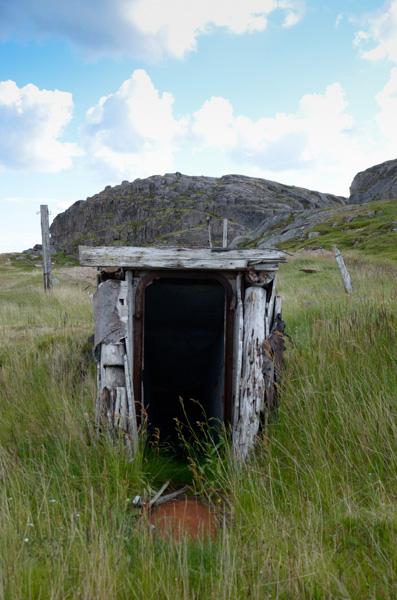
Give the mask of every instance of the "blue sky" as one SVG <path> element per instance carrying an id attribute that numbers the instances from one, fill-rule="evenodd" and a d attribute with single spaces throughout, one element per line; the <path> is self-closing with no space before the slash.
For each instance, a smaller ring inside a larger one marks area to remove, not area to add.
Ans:
<path id="1" fill-rule="evenodd" d="M 1 0 L 0 13 L 0 200 L 3 217 L 0 226 L 0 252 L 23 250 L 40 241 L 39 204 L 49 204 L 52 217 L 75 202 L 125 180 L 178 171 L 191 175 L 245 174 L 347 196 L 355 173 L 397 156 L 397 0 L 199 0 L 48 0 Z"/>

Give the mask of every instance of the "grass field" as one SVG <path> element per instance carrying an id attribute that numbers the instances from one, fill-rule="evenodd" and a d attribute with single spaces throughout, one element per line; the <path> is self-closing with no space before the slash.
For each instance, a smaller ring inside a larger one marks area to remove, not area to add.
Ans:
<path id="1" fill-rule="evenodd" d="M 149 453 L 142 448 L 132 463 L 122 444 L 113 446 L 105 436 L 93 444 L 84 414 L 92 419 L 96 389 L 95 370 L 87 340 L 93 331 L 91 284 L 68 277 L 68 267 L 57 267 L 54 274 L 60 281 L 52 294 L 43 294 L 41 270 L 28 261 L 0 258 L 0 599 L 86 599 L 181 599 L 188 600 L 273 599 L 397 599 L 397 354 L 396 263 L 353 251 L 344 255 L 355 289 L 348 298 L 334 260 L 329 252 L 297 252 L 281 270 L 278 283 L 288 332 L 285 375 L 280 394 L 279 418 L 273 420 L 246 465 L 235 465 L 227 442 L 215 446 L 208 440 L 202 453 L 194 446 L 188 449 L 188 467 L 159 454 L 155 446 Z M 197 493 L 205 489 L 219 516 L 219 535 L 215 541 L 164 542 L 152 534 L 131 503 L 136 494 L 149 497 L 169 475 L 177 482 L 188 480 Z"/>

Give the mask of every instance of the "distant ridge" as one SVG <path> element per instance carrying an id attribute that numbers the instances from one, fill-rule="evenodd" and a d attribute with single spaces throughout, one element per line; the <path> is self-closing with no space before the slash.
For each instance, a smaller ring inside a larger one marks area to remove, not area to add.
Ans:
<path id="1" fill-rule="evenodd" d="M 229 241 L 234 240 L 233 245 L 261 245 L 276 244 L 295 237 L 304 238 L 307 230 L 313 228 L 313 224 L 323 221 L 326 213 L 325 209 L 334 209 L 370 201 L 384 199 L 392 194 L 397 198 L 397 159 L 373 167 L 355 176 L 350 190 L 351 194 L 349 199 L 334 195 L 287 185 L 263 179 L 237 175 L 226 175 L 220 178 L 184 175 L 179 172 L 139 179 L 132 182 L 125 181 L 114 187 L 108 186 L 101 192 L 84 201 L 80 200 L 55 218 L 51 227 L 51 242 L 55 250 L 63 250 L 70 255 L 76 255 L 78 245 L 171 245 L 204 246 L 208 244 L 208 222 L 210 221 L 215 245 L 220 245 L 222 237 L 222 220 L 227 217 L 229 224 L 228 233 Z"/>

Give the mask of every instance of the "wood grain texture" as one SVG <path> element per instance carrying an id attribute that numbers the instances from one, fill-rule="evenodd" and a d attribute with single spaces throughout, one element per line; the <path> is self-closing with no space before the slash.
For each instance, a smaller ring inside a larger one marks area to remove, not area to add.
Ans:
<path id="1" fill-rule="evenodd" d="M 243 368 L 240 395 L 239 418 L 235 430 L 234 447 L 237 455 L 244 459 L 253 443 L 259 427 L 260 416 L 264 409 L 265 384 L 263 371 L 265 328 L 266 292 L 263 288 L 251 287 L 246 290 L 244 306 L 244 330 L 243 353 Z"/>
<path id="2" fill-rule="evenodd" d="M 159 269 L 178 270 L 182 269 L 203 270 L 229 270 L 233 271 L 244 270 L 251 266 L 259 270 L 273 271 L 278 269 L 278 262 L 286 262 L 285 253 L 275 250 L 241 249 L 213 249 L 208 248 L 194 249 L 190 248 L 128 247 L 89 247 L 79 246 L 79 253 L 80 264 L 84 266 L 115 267 L 113 266 L 138 269 Z"/>

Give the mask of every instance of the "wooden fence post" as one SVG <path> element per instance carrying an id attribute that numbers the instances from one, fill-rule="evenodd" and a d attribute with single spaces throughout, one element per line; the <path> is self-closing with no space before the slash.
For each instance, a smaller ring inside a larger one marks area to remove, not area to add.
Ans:
<path id="1" fill-rule="evenodd" d="M 343 259 L 339 250 L 334 245 L 333 249 L 335 253 L 335 258 L 339 268 L 343 281 L 345 289 L 347 293 L 351 293 L 353 290 L 353 288 L 349 272 L 345 266 Z"/>
<path id="2" fill-rule="evenodd" d="M 48 206 L 46 205 L 40 205 L 41 220 L 42 242 L 43 266 L 44 284 L 44 288 L 45 292 L 53 290 L 52 289 L 51 266 L 50 249 L 49 219 Z"/>
<path id="3" fill-rule="evenodd" d="M 223 248 L 227 248 L 228 242 L 228 219 L 223 219 Z"/>
<path id="4" fill-rule="evenodd" d="M 208 230 L 209 246 L 212 250 L 213 246 L 212 229 L 211 222 L 211 218 L 209 215 L 207 218 Z"/>

